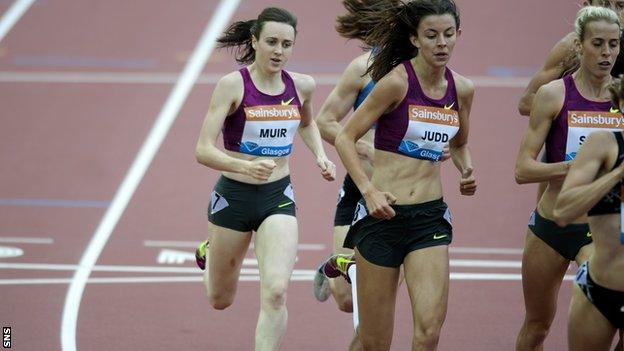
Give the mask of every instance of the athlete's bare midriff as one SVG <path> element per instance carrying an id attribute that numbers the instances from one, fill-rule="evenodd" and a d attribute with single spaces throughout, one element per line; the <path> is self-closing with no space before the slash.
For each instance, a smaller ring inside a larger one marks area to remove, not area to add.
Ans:
<path id="1" fill-rule="evenodd" d="M 553 180 L 549 182 L 547 187 L 539 201 L 537 205 L 537 209 L 540 215 L 546 219 L 553 220 L 553 212 L 556 199 L 561 190 L 563 184 L 563 180 Z M 588 216 L 584 215 L 571 222 L 572 224 L 587 223 L 587 217 Z"/>
<path id="2" fill-rule="evenodd" d="M 372 183 L 378 190 L 392 193 L 397 199 L 396 204 L 401 205 L 422 203 L 438 199 L 442 197 L 442 187 L 440 179 L 440 162 L 433 162 L 425 160 L 421 160 L 394 153 L 379 150 L 375 150 L 375 155 L 374 162 L 375 166 L 372 178 Z"/>
<path id="3" fill-rule="evenodd" d="M 589 216 L 589 223 L 594 244 L 594 253 L 591 257 L 589 266 L 592 279 L 601 286 L 614 290 L 620 291 L 624 291 L 624 280 L 621 278 L 624 273 L 624 245 L 620 240 L 620 214 L 606 214 L 606 215 Z"/>

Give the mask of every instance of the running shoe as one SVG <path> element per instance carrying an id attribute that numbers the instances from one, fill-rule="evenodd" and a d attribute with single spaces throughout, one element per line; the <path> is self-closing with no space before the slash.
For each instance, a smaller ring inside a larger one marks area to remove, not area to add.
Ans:
<path id="1" fill-rule="evenodd" d="M 327 300 L 331 294 L 331 289 L 329 284 L 329 280 L 322 270 L 326 262 L 324 261 L 317 269 L 314 277 L 313 284 L 313 290 L 315 298 L 320 302 L 323 302 Z"/>
<path id="2" fill-rule="evenodd" d="M 196 263 L 198 267 L 202 270 L 205 270 L 206 264 L 206 250 L 209 246 L 209 241 L 207 240 L 200 243 L 195 252 Z"/>
<path id="3" fill-rule="evenodd" d="M 347 254 L 338 254 L 329 258 L 322 266 L 323 272 L 327 278 L 336 278 L 340 276 L 347 280 L 347 282 L 351 283 L 350 279 L 348 275 L 348 270 L 351 265 L 355 263 L 354 254 L 345 255 Z"/>

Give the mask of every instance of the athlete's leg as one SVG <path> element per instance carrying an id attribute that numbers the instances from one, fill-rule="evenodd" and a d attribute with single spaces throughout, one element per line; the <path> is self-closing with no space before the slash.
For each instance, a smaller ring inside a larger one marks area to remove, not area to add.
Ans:
<path id="1" fill-rule="evenodd" d="M 347 273 L 351 281 L 351 294 L 353 302 L 353 312 L 352 312 L 354 331 L 354 335 L 349 347 L 348 351 L 360 351 L 364 349 L 358 337 L 359 319 L 359 315 L 357 293 L 357 274 L 356 263 L 349 266 Z"/>
<path id="2" fill-rule="evenodd" d="M 358 335 L 364 350 L 371 351 L 385 351 L 390 349 L 392 339 L 396 298 L 397 287 L 399 272 L 399 268 L 385 267 L 376 265 L 368 261 L 362 257 L 356 248 L 358 307 L 360 321 Z"/>
<path id="3" fill-rule="evenodd" d="M 208 298 L 212 306 L 216 309 L 221 310 L 226 308 L 232 304 L 236 293 L 242 263 L 248 249 L 251 237 L 251 232 L 242 232 L 218 226 L 208 222 L 208 229 L 211 236 L 209 248 L 206 252 L 208 259 L 208 266 L 204 274 L 204 282 Z"/>
<path id="4" fill-rule="evenodd" d="M 351 285 L 342 277 L 329 279 L 332 294 L 340 310 L 344 312 L 352 312 L 353 310 L 351 289 Z M 343 247 L 343 243 L 350 226 L 334 226 L 333 241 L 333 254 L 353 254 L 353 250 Z"/>
<path id="5" fill-rule="evenodd" d="M 543 350 L 543 342 L 548 333 L 556 312 L 558 292 L 564 275 L 569 265 L 569 261 L 563 257 L 531 232 L 531 230 L 527 230 L 522 263 L 522 279 L 525 307 L 525 318 L 516 340 L 516 350 Z"/>
<path id="6" fill-rule="evenodd" d="M 270 216 L 264 220 L 258 229 L 255 239 L 255 252 L 259 263 L 261 289 L 260 293 L 261 305 L 256 331 L 256 350 L 278 350 L 287 328 L 286 292 L 289 284 L 297 253 L 298 234 L 297 221 L 296 217 L 288 215 L 279 214 Z"/>
<path id="7" fill-rule="evenodd" d="M 440 331 L 446 316 L 448 300 L 449 274 L 449 263 L 448 246 L 442 245 L 412 251 L 405 257 L 404 268 L 405 279 L 410 297 L 414 324 L 414 334 L 412 346 L 412 350 L 436 350 L 439 341 Z"/>
<path id="8" fill-rule="evenodd" d="M 570 307 L 568 322 L 568 343 L 570 351 L 582 351 L 586 350 L 599 351 L 606 351 L 610 350 L 616 329 L 614 327 L 587 298 L 583 293 L 579 287 L 575 284 L 573 288 L 573 298 Z"/>

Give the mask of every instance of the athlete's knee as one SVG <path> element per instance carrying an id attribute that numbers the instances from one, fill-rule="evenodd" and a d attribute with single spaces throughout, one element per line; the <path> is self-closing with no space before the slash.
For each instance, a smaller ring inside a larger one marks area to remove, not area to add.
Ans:
<path id="1" fill-rule="evenodd" d="M 534 320 L 532 321 L 525 321 L 523 328 L 523 332 L 521 332 L 521 338 L 524 338 L 525 343 L 534 346 L 541 345 L 544 341 L 548 334 L 550 330 L 551 325 L 551 321 Z"/>
<path id="2" fill-rule="evenodd" d="M 334 294 L 334 298 L 340 311 L 351 313 L 353 312 L 353 301 L 350 293 L 345 293 L 335 292 Z"/>
<path id="3" fill-rule="evenodd" d="M 229 294 L 208 293 L 208 298 L 211 305 L 214 309 L 219 310 L 223 310 L 231 306 L 234 300 L 234 296 L 230 294 Z"/>
<path id="4" fill-rule="evenodd" d="M 385 351 L 390 349 L 391 341 L 390 339 L 386 340 L 386 338 L 377 337 L 362 335 L 364 334 L 359 334 L 359 339 L 363 350 L 368 351 Z"/>
<path id="5" fill-rule="evenodd" d="M 435 349 L 437 344 L 439 340 L 442 323 L 431 323 L 427 325 L 423 325 L 414 328 L 413 346 L 413 350 L 418 350 L 427 349 L 425 350 Z"/>
<path id="6" fill-rule="evenodd" d="M 287 284 L 274 284 L 262 290 L 262 304 L 274 309 L 278 309 L 282 307 L 286 304 L 287 292 Z"/>

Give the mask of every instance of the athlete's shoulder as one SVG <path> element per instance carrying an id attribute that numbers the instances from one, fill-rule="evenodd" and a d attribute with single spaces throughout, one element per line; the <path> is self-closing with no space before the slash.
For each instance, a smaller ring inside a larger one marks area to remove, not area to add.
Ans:
<path id="1" fill-rule="evenodd" d="M 400 92 L 407 89 L 409 84 L 408 80 L 409 78 L 406 70 L 403 64 L 399 64 L 383 77 L 375 85 L 377 89 L 382 89 L 387 90 L 393 92 Z"/>
<path id="2" fill-rule="evenodd" d="M 287 71 L 292 78 L 296 88 L 301 94 L 308 94 L 314 91 L 316 86 L 315 80 L 312 76 L 305 74 L 294 72 Z"/>
<path id="3" fill-rule="evenodd" d="M 353 74 L 357 74 L 359 76 L 363 76 L 366 72 L 371 62 L 371 56 L 370 52 L 366 52 L 358 56 L 353 59 L 348 66 L 347 69 L 352 71 Z"/>
<path id="4" fill-rule="evenodd" d="M 548 98 L 552 98 L 564 95 L 565 93 L 565 83 L 563 78 L 557 79 L 543 85 L 538 89 L 537 93 L 543 97 Z"/>
<path id="5" fill-rule="evenodd" d="M 235 88 L 240 87 L 243 85 L 243 79 L 239 71 L 233 71 L 221 77 L 217 83 L 217 86 L 226 89 L 231 89 Z"/>
<path id="6" fill-rule="evenodd" d="M 458 95 L 460 96 L 473 95 L 475 88 L 474 82 L 470 79 L 452 70 L 451 71 L 455 84 Z"/>
<path id="7" fill-rule="evenodd" d="M 234 71 L 223 76 L 218 80 L 214 90 L 213 95 L 219 96 L 221 100 L 228 98 L 234 99 L 239 98 L 242 93 L 244 88 L 244 84 L 243 79 L 239 71 Z"/>

